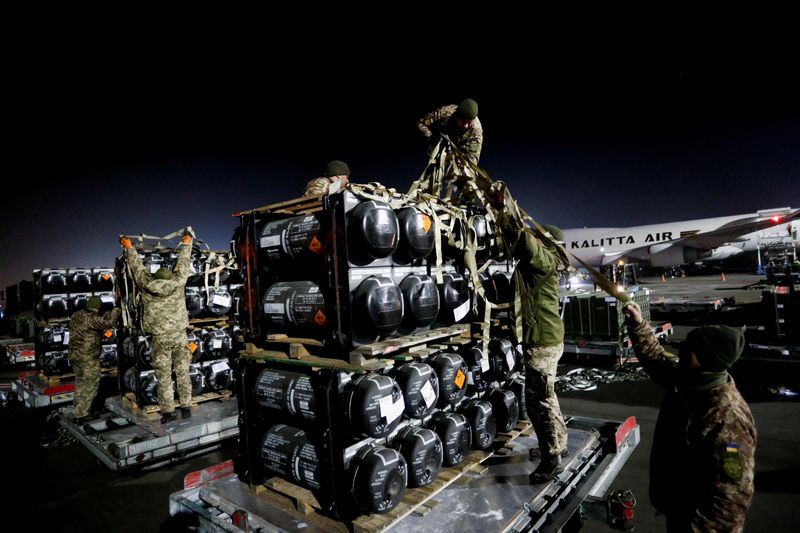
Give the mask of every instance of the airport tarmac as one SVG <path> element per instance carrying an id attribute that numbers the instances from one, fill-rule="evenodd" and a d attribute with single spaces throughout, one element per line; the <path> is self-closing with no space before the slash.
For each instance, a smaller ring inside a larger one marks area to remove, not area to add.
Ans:
<path id="1" fill-rule="evenodd" d="M 234 457 L 236 443 L 230 439 L 219 450 L 147 472 L 112 472 L 78 443 L 55 443 L 45 448 L 40 443 L 50 441 L 57 426 L 47 422 L 47 410 L 26 408 L 18 403 L 10 403 L 0 408 L 0 451 L 4 497 L 0 501 L 4 530 L 97 531 L 141 532 L 160 531 L 187 531 L 169 518 L 168 496 L 182 488 L 184 475 Z M 766 367 L 761 373 L 739 372 L 735 366 L 732 371 L 754 414 L 759 435 L 756 456 L 756 495 L 748 516 L 746 531 L 796 531 L 800 516 L 800 400 L 790 392 L 800 390 L 797 371 L 773 373 Z M 665 530 L 663 518 L 656 516 L 647 496 L 650 445 L 663 391 L 649 380 L 601 384 L 593 391 L 559 393 L 564 414 L 617 419 L 635 415 L 641 426 L 642 441 L 611 487 L 632 489 L 637 499 L 636 515 L 637 531 L 654 532 Z M 707 313 L 703 316 L 680 314 L 668 317 L 675 327 L 668 344 L 678 343 L 693 326 L 703 323 L 736 323 L 758 318 L 760 291 L 746 288 L 761 280 L 756 275 L 728 274 L 724 282 L 717 276 L 641 280 L 642 286 L 652 290 L 652 297 L 734 297 L 739 307 L 732 311 Z M 593 532 L 609 530 L 602 522 L 587 522 L 582 531 Z M 7 369 L 0 372 L 0 382 L 9 382 L 18 372 Z M 560 375 L 579 364 L 564 360 L 559 369 Z M 582 361 L 579 366 L 592 366 L 592 361 Z"/>

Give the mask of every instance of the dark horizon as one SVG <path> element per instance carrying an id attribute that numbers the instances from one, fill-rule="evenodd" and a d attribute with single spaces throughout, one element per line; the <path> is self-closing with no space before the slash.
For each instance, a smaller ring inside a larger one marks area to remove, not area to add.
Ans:
<path id="1" fill-rule="evenodd" d="M 503 179 L 524 208 L 537 220 L 564 228 L 629 226 L 754 212 L 759 209 L 800 205 L 800 111 L 797 80 L 787 73 L 734 71 L 722 72 L 674 68 L 652 71 L 557 69 L 524 72 L 491 65 L 474 79 L 429 81 L 418 69 L 367 71 L 351 66 L 334 81 L 325 82 L 310 71 L 302 74 L 277 66 L 265 76 L 237 76 L 226 70 L 209 78 L 189 68 L 171 71 L 165 60 L 153 70 L 112 69 L 102 75 L 85 65 L 58 70 L 64 81 L 56 94 L 28 69 L 20 69 L 12 91 L 15 104 L 7 119 L 11 132 L 0 244 L 0 289 L 31 276 L 33 268 L 111 266 L 120 252 L 117 234 L 166 234 L 190 224 L 214 249 L 226 248 L 237 223 L 231 213 L 299 196 L 308 180 L 320 175 L 327 160 L 342 159 L 351 166 L 354 182 L 379 181 L 404 192 L 426 164 L 425 144 L 414 129 L 417 119 L 435 107 L 470 97 L 478 101 L 485 138 L 480 164 L 494 179 Z M 23 189 L 11 196 L 10 187 Z"/>

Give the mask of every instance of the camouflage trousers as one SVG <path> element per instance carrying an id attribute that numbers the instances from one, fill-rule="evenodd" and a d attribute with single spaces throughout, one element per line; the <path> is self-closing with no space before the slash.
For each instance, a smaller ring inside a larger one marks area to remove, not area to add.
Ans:
<path id="1" fill-rule="evenodd" d="M 101 366 L 99 358 L 99 353 L 86 356 L 78 355 L 70 356 L 70 361 L 72 365 L 75 376 L 74 407 L 74 417 L 83 417 L 89 415 L 92 403 L 97 394 L 101 377 Z"/>
<path id="2" fill-rule="evenodd" d="M 172 372 L 175 372 L 178 396 L 182 407 L 190 407 L 192 387 L 189 372 L 192 356 L 189 350 L 187 336 L 184 330 L 174 334 L 158 335 L 153 335 L 152 342 L 152 365 L 155 371 L 157 382 L 157 393 L 159 404 L 163 413 L 169 413 L 175 411 L 174 398 L 174 393 L 172 385 Z"/>
<path id="3" fill-rule="evenodd" d="M 563 352 L 563 343 L 555 346 L 539 347 L 528 347 L 526 351 L 526 401 L 528 414 L 536 433 L 541 453 L 543 458 L 551 458 L 560 457 L 561 452 L 566 449 L 567 441 L 567 432 L 566 427 L 555 391 L 555 380 L 557 369 L 557 364 Z"/>

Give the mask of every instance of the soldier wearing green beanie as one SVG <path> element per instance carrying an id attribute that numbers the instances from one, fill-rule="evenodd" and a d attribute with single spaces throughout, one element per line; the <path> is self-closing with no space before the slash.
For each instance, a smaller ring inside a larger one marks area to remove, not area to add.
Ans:
<path id="1" fill-rule="evenodd" d="M 472 99 L 464 99 L 458 104 L 447 105 L 436 109 L 422 117 L 417 124 L 417 128 L 420 133 L 432 146 L 439 142 L 442 135 L 447 135 L 452 142 L 476 165 L 479 161 L 483 140 L 483 133 L 481 123 L 478 117 L 478 104 Z"/>
<path id="2" fill-rule="evenodd" d="M 652 379 L 667 389 L 656 425 L 651 453 L 650 476 L 650 498 L 657 510 L 666 516 L 666 531 L 741 531 L 753 496 L 754 457 L 756 442 L 756 428 L 751 412 L 727 371 L 741 355 L 746 344 L 742 330 L 720 325 L 703 326 L 690 331 L 676 356 L 665 351 L 653 334 L 651 326 L 643 319 L 638 304 L 628 303 L 623 310 L 637 356 Z"/>
<path id="3" fill-rule="evenodd" d="M 303 196 L 314 196 L 322 194 L 326 194 L 344 189 L 349 184 L 350 168 L 346 162 L 339 160 L 332 160 L 326 164 L 323 176 L 309 181 L 306 186 Z"/>
<path id="4" fill-rule="evenodd" d="M 101 336 L 104 330 L 114 325 L 120 316 L 121 311 L 118 307 L 101 315 L 102 300 L 97 296 L 92 296 L 87 301 L 84 309 L 76 311 L 70 318 L 69 327 L 70 338 L 68 356 L 75 375 L 74 408 L 73 415 L 75 423 L 82 424 L 95 418 L 90 413 L 91 406 L 98 391 L 101 375 L 100 353 L 101 345 Z"/>

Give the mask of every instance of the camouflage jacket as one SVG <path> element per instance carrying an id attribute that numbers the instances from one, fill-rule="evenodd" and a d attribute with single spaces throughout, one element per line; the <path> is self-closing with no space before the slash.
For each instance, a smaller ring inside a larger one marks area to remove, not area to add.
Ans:
<path id="1" fill-rule="evenodd" d="M 456 115 L 457 105 L 447 105 L 430 112 L 419 120 L 417 127 L 421 134 L 432 142 L 439 142 L 438 134 L 447 135 L 454 144 L 476 165 L 479 161 L 483 140 L 483 133 L 480 121 L 477 117 L 471 121 L 471 126 L 465 130 L 458 128 Z"/>
<path id="2" fill-rule="evenodd" d="M 306 186 L 303 196 L 314 196 L 322 194 L 327 194 L 330 187 L 335 181 L 341 181 L 339 190 L 344 189 L 349 183 L 348 176 L 342 175 L 337 176 L 323 177 L 316 178 L 309 181 Z"/>
<path id="3" fill-rule="evenodd" d="M 142 327 L 145 332 L 157 335 L 171 334 L 184 331 L 188 326 L 188 316 L 185 301 L 184 287 L 190 274 L 190 257 L 192 248 L 191 244 L 180 244 L 177 262 L 173 272 L 173 277 L 168 280 L 157 279 L 151 275 L 143 264 L 134 246 L 124 251 L 128 264 L 135 281 L 141 292 L 143 305 Z"/>
<path id="4" fill-rule="evenodd" d="M 96 312 L 83 309 L 75 312 L 69 322 L 70 341 L 69 346 L 69 360 L 84 360 L 99 357 L 101 341 L 101 331 L 114 325 L 118 321 L 121 311 L 118 307 L 101 315 Z"/>
<path id="5" fill-rule="evenodd" d="M 636 353 L 648 374 L 658 383 L 668 388 L 656 425 L 651 454 L 650 475 L 650 497 L 653 505 L 683 531 L 741 531 L 754 493 L 754 457 L 756 442 L 756 428 L 751 412 L 729 375 L 726 383 L 705 391 L 681 390 L 675 385 L 678 381 L 677 357 L 666 352 L 655 337 L 649 324 L 643 322 L 629 329 Z"/>
<path id="6" fill-rule="evenodd" d="M 554 346 L 563 343 L 564 328 L 559 311 L 559 258 L 537 239 L 529 229 L 520 227 L 518 223 L 504 211 L 499 213 L 497 220 L 506 242 L 511 249 L 514 258 L 518 261 L 514 274 L 516 293 L 520 296 L 523 331 L 523 343 L 532 347 Z"/>

